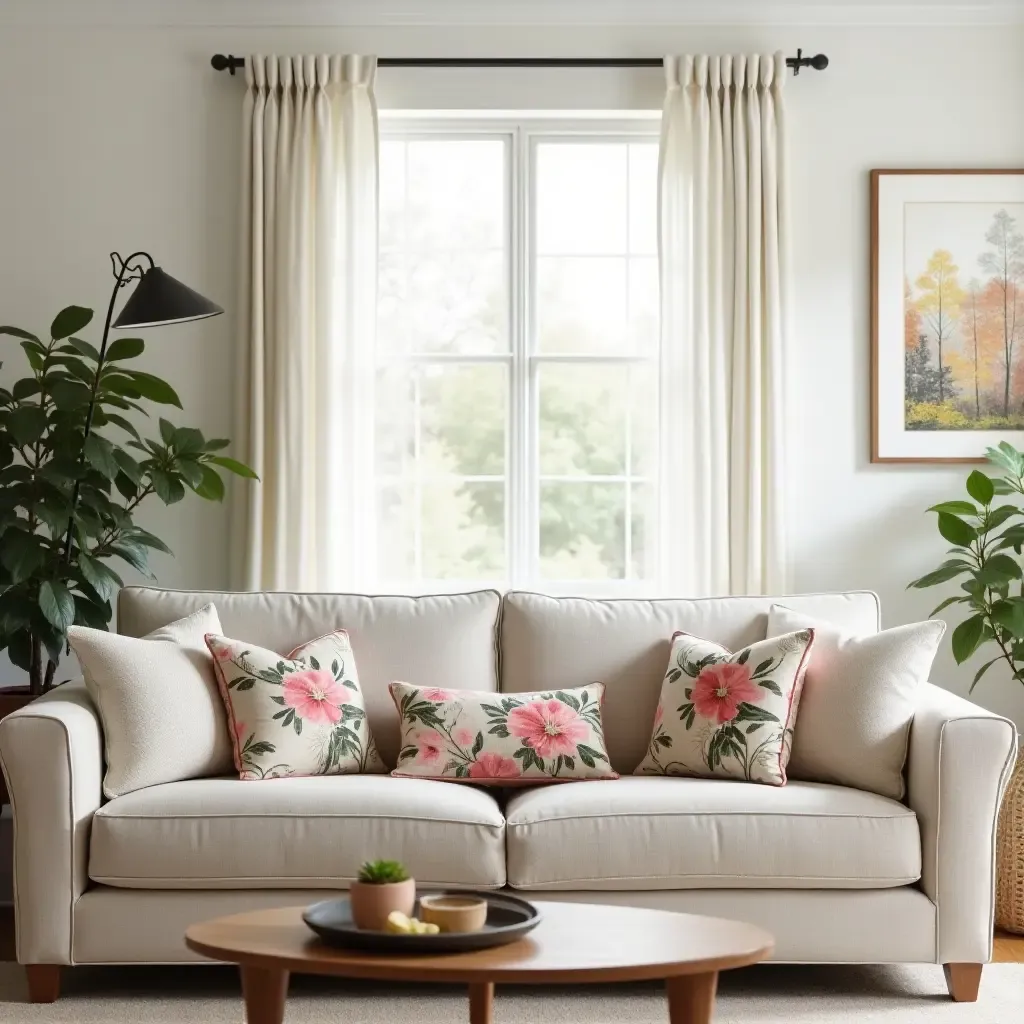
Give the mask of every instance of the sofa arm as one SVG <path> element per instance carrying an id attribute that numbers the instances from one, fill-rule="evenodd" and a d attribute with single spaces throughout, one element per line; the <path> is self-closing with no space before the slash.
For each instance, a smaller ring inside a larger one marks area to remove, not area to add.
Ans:
<path id="1" fill-rule="evenodd" d="M 6 778 L 14 819 L 14 887 L 18 960 L 22 963 L 71 964 L 73 904 L 87 887 L 88 841 L 92 817 L 102 802 L 103 745 L 100 722 L 83 684 L 78 680 L 62 685 L 0 721 L 0 761 Z"/>
<path id="2" fill-rule="evenodd" d="M 937 905 L 937 963 L 984 963 L 991 959 L 994 926 L 995 840 L 999 806 L 1014 763 L 1017 740 L 1015 724 L 941 688 L 927 683 L 922 689 L 911 731 L 908 764 L 908 803 L 918 816 L 922 845 L 922 890 Z"/>

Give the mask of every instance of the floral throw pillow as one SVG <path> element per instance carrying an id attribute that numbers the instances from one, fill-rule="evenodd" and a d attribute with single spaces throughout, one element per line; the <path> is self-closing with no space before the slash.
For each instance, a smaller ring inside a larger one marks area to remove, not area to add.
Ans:
<path id="1" fill-rule="evenodd" d="M 678 631 L 674 636 L 668 668 L 664 678 L 648 753 L 633 774 L 702 776 L 735 779 L 780 786 L 785 784 L 794 724 L 814 630 L 807 629 L 758 642 L 734 654 L 718 644 Z"/>
<path id="2" fill-rule="evenodd" d="M 242 780 L 333 774 L 382 773 L 386 771 L 370 733 L 351 644 L 345 631 L 337 631 L 302 645 L 283 657 L 276 652 L 209 633 L 205 639 L 213 657 L 218 683 L 230 722 L 235 766 Z"/>
<path id="3" fill-rule="evenodd" d="M 563 690 L 509 694 L 418 687 L 402 682 L 393 682 L 390 690 L 400 716 L 401 748 L 394 776 L 427 778 L 499 786 L 514 786 L 534 783 L 619 778 L 609 765 L 601 717 L 604 683 Z"/>

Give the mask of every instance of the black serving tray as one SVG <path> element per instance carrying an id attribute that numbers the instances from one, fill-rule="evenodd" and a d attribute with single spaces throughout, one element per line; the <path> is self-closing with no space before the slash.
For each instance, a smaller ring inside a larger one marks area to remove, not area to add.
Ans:
<path id="1" fill-rule="evenodd" d="M 342 948 L 392 954 L 417 953 L 421 954 L 466 952 L 503 945 L 517 941 L 535 928 L 541 919 L 540 910 L 525 900 L 502 893 L 486 891 L 444 890 L 437 894 L 482 898 L 488 903 L 488 914 L 484 928 L 474 932 L 443 932 L 431 935 L 408 935 L 358 929 L 353 922 L 348 896 L 315 903 L 304 910 L 303 920 L 325 944 Z M 419 913 L 418 901 L 415 914 Z"/>

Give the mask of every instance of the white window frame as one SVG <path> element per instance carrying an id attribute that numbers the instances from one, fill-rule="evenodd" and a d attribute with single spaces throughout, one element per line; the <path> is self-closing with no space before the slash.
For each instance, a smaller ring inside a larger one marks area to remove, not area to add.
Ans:
<path id="1" fill-rule="evenodd" d="M 663 585 L 656 572 L 646 579 L 566 580 L 545 579 L 540 576 L 539 491 L 540 481 L 536 410 L 540 366 L 547 364 L 649 364 L 660 374 L 658 354 L 544 354 L 530 346 L 536 336 L 535 295 L 536 250 L 532 227 L 536 217 L 536 188 L 530 189 L 539 143 L 584 139 L 596 142 L 658 141 L 660 124 L 656 115 L 624 117 L 595 116 L 585 111 L 571 117 L 503 114 L 494 116 L 389 114 L 381 111 L 379 130 L 381 140 L 411 141 L 426 139 L 503 139 L 508 153 L 507 166 L 511 179 L 505 191 L 508 264 L 506 270 L 509 293 L 509 351 L 501 353 L 455 354 L 420 353 L 395 357 L 396 361 L 459 365 L 502 364 L 508 368 L 505 507 L 506 579 L 374 580 L 409 593 L 454 592 L 492 587 L 499 589 L 530 589 L 552 594 L 632 596 L 659 594 Z M 657 567 L 660 529 L 656 527 L 645 540 L 649 565 Z M 652 466 L 660 466 L 660 430 L 656 428 Z M 632 530 L 627 516 L 625 563 L 628 571 Z M 594 482 L 626 482 L 627 477 L 595 477 Z M 626 486 L 626 508 L 630 509 L 631 487 Z M 574 476 L 566 480 L 588 482 L 587 476 Z M 657 402 L 660 388 L 655 385 L 652 400 Z M 377 353 L 374 365 L 388 360 Z M 650 481 L 658 488 L 657 471 Z M 631 441 L 627 417 L 627 447 Z"/>

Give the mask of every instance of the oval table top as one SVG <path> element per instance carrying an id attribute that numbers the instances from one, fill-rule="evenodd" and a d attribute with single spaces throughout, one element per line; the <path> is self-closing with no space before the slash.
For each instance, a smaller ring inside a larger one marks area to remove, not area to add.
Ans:
<path id="1" fill-rule="evenodd" d="M 186 946 L 202 955 L 246 966 L 357 978 L 427 982 L 480 983 L 559 983 L 650 980 L 705 973 L 749 965 L 765 959 L 774 948 L 773 936 L 757 926 L 723 919 L 640 908 L 590 904 L 537 901 L 543 919 L 529 936 L 509 945 L 469 953 L 391 956 L 330 947 L 321 943 L 301 920 L 302 907 L 279 908 L 243 913 L 192 925 L 186 932 Z"/>

